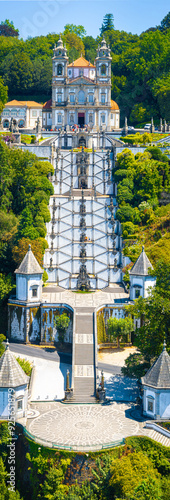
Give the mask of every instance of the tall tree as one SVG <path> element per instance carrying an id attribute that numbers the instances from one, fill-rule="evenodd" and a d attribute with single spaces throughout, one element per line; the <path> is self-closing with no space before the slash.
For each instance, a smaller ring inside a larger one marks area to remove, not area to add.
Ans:
<path id="1" fill-rule="evenodd" d="M 110 31 L 114 30 L 114 18 L 113 14 L 109 13 L 111 14 L 106 14 L 103 19 L 103 21 L 100 31 L 100 35 L 102 36 L 106 31 Z"/>
<path id="2" fill-rule="evenodd" d="M 170 11 L 163 19 L 161 22 L 159 29 L 162 31 L 164 31 L 170 28 Z"/>

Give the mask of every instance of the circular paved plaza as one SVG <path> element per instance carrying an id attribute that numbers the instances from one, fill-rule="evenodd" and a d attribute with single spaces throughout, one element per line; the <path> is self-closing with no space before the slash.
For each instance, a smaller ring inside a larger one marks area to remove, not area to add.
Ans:
<path id="1" fill-rule="evenodd" d="M 138 422 L 131 417 L 131 405 L 114 403 L 109 406 L 93 405 L 67 405 L 59 403 L 55 403 L 55 408 L 52 404 L 48 406 L 48 411 L 44 411 L 45 407 L 41 409 L 42 413 L 32 421 L 27 423 L 27 428 L 29 432 L 39 440 L 44 440 L 56 446 L 69 446 L 76 450 L 80 449 L 100 449 L 103 445 L 119 441 L 128 436 L 142 433 L 142 424 Z M 35 409 L 39 409 L 37 404 Z"/>

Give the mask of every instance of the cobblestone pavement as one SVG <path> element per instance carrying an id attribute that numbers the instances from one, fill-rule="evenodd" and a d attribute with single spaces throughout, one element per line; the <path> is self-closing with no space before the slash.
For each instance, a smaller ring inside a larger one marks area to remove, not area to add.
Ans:
<path id="1" fill-rule="evenodd" d="M 31 404 L 31 408 L 40 412 L 40 415 L 32 420 L 27 421 L 27 430 L 40 441 L 45 440 L 54 444 L 65 447 L 70 446 L 74 449 L 100 449 L 105 443 L 112 443 L 116 441 L 120 441 L 127 436 L 141 434 L 143 433 L 143 422 L 137 421 L 131 413 L 133 413 L 134 405 L 115 402 L 109 405 L 67 405 L 59 403 L 53 403 L 49 404 L 37 403 Z"/>

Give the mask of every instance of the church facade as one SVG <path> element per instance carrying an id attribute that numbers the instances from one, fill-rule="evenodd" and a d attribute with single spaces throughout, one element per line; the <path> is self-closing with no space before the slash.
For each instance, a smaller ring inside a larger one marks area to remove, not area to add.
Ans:
<path id="1" fill-rule="evenodd" d="M 68 127 L 68 128 L 76 126 L 80 128 L 87 127 L 93 131 L 105 130 L 109 131 L 119 129 L 120 123 L 120 112 L 117 103 L 111 99 L 111 60 L 110 49 L 106 44 L 104 37 L 101 44 L 98 48 L 94 65 L 89 62 L 82 56 L 70 64 L 68 62 L 67 50 L 60 37 L 57 44 L 54 48 L 53 63 L 52 92 L 52 129 L 55 130 Z M 45 117 L 46 109 L 43 110 L 44 123 L 46 122 Z"/>

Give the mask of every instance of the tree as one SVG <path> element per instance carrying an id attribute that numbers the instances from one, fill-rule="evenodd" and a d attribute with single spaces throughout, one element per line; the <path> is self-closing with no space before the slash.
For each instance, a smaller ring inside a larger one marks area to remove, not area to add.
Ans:
<path id="1" fill-rule="evenodd" d="M 160 31 L 164 31 L 163 32 L 168 29 L 170 28 L 170 11 L 163 19 L 161 22 L 160 26 L 159 27 Z"/>
<path id="2" fill-rule="evenodd" d="M 166 337 L 167 347 L 170 347 L 170 272 L 170 263 L 168 264 L 160 261 L 157 264 L 154 271 L 150 271 L 152 275 L 158 276 L 156 286 L 151 289 L 149 297 L 145 299 L 141 297 L 135 301 L 134 305 L 126 307 L 127 312 L 137 318 L 141 318 L 141 326 L 136 333 L 136 340 L 135 342 L 143 356 L 145 360 L 150 362 L 161 353 L 164 339 Z"/>
<path id="3" fill-rule="evenodd" d="M 157 493 L 161 491 L 160 476 L 155 468 L 154 468 L 152 462 L 145 454 L 140 451 L 136 452 L 130 453 L 126 456 L 122 456 L 121 459 L 114 459 L 111 466 L 111 477 L 109 481 L 111 495 L 113 493 L 115 498 L 120 498 L 129 499 L 133 500 L 137 498 L 136 494 L 137 488 L 141 491 L 141 483 L 146 481 L 148 486 L 147 489 L 149 489 L 149 483 L 152 483 L 154 486 L 154 491 L 156 488 L 156 499 L 162 499 Z M 140 500 L 148 499 L 151 497 L 145 496 L 143 498 L 139 496 Z M 155 497 L 151 496 L 152 500 Z"/>
<path id="4" fill-rule="evenodd" d="M 0 334 L 0 357 L 1 357 L 5 350 L 5 348 L 3 344 L 3 343 L 6 339 L 6 337 L 2 334 Z"/>
<path id="5" fill-rule="evenodd" d="M 133 329 L 133 324 L 131 318 L 122 318 L 118 319 L 114 317 L 110 317 L 107 322 L 108 332 L 108 334 L 111 338 L 115 339 L 116 337 L 117 341 L 117 346 L 119 349 L 120 345 L 120 339 L 127 340 L 128 336 L 130 336 L 131 333 Z"/>
<path id="6" fill-rule="evenodd" d="M 62 313 L 60 316 L 56 316 L 54 320 L 54 327 L 55 325 L 58 331 L 59 337 L 59 342 L 63 343 L 64 342 L 64 338 L 65 334 L 70 322 L 70 318 L 68 317 L 66 313 Z"/>
<path id="7" fill-rule="evenodd" d="M 1 114 L 6 103 L 8 98 L 8 87 L 4 85 L 3 79 L 0 76 L 0 114 Z"/>
<path id="8" fill-rule="evenodd" d="M 19 36 L 19 30 L 14 27 L 14 24 L 12 20 L 11 22 L 7 19 L 3 22 L 1 22 L 0 29 L 0 36 L 5 36 L 10 37 L 8 36 L 17 37 Z"/>
<path id="9" fill-rule="evenodd" d="M 100 36 L 102 36 L 106 31 L 110 31 L 114 30 L 114 19 L 113 14 L 106 14 L 103 19 L 102 28 L 101 26 L 100 32 Z"/>
<path id="10" fill-rule="evenodd" d="M 78 37 L 83 38 L 86 36 L 86 32 L 85 28 L 81 25 L 67 24 L 64 27 L 64 31 L 63 33 L 64 35 L 68 33 L 68 32 L 71 33 L 75 33 Z"/>
<path id="11" fill-rule="evenodd" d="M 28 238 L 23 238 L 19 240 L 17 245 L 13 247 L 12 253 L 16 268 L 17 267 L 18 267 L 22 261 L 28 250 L 29 243 L 30 245 L 31 243 L 31 249 L 39 263 L 41 267 L 42 266 L 43 258 L 44 251 L 48 244 L 47 243 L 43 238 L 39 238 L 34 240 L 32 240 Z"/>

